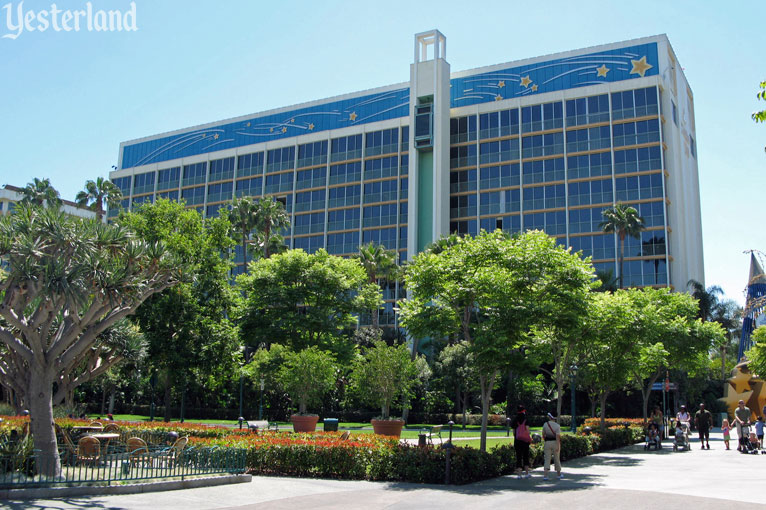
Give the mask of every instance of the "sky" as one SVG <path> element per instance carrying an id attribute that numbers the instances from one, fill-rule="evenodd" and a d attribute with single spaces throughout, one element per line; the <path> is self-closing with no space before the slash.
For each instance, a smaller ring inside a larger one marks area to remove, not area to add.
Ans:
<path id="1" fill-rule="evenodd" d="M 745 1 L 539 2 L 501 1 L 464 2 L 437 1 L 249 1 L 201 2 L 166 0 L 135 0 L 135 31 L 109 32 L 88 31 L 84 22 L 79 31 L 54 31 L 51 21 L 46 31 L 15 29 L 19 5 L 24 12 L 53 9 L 50 0 L 0 1 L 0 184 L 23 186 L 35 177 L 48 177 L 64 199 L 72 199 L 88 179 L 105 176 L 117 162 L 120 142 L 190 126 L 409 80 L 415 33 L 437 28 L 447 37 L 447 56 L 452 72 L 558 52 L 663 33 L 667 34 L 694 93 L 702 212 L 705 284 L 721 286 L 727 297 L 742 303 L 750 262 L 745 250 L 766 250 L 763 210 L 766 175 L 766 125 L 754 124 L 749 115 L 766 106 L 755 98 L 759 82 L 766 80 L 766 58 L 763 54 L 762 1 Z M 57 0 L 59 10 L 104 9 L 132 10 L 130 0 Z M 33 21 L 30 28 L 43 28 Z"/>

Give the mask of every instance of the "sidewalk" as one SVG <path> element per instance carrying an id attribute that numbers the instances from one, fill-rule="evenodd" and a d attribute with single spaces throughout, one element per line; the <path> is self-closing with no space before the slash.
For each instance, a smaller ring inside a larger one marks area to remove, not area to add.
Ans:
<path id="1" fill-rule="evenodd" d="M 565 480 L 543 482 L 541 468 L 535 470 L 531 479 L 521 480 L 508 476 L 464 486 L 434 486 L 399 483 L 260 477 L 254 477 L 252 483 L 149 494 L 68 499 L 64 500 L 3 502 L 3 508 L 18 510 L 30 508 L 66 510 L 88 508 L 104 509 L 231 510 L 269 510 L 305 506 L 315 509 L 422 509 L 451 508 L 494 509 L 515 505 L 525 509 L 546 508 L 655 508 L 667 507 L 721 510 L 731 504 L 747 504 L 749 508 L 764 508 L 762 472 L 766 464 L 766 456 L 739 454 L 734 443 L 731 451 L 725 451 L 720 433 L 713 433 L 710 450 L 701 451 L 695 438 L 691 452 L 673 452 L 669 441 L 661 451 L 644 451 L 642 444 L 566 462 L 563 467 Z"/>

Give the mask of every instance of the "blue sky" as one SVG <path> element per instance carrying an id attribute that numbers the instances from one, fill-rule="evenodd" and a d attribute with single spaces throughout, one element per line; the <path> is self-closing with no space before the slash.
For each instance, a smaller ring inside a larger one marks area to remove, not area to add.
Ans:
<path id="1" fill-rule="evenodd" d="M 742 250 L 766 248 L 763 209 L 766 174 L 766 125 L 757 125 L 750 120 L 752 110 L 766 108 L 754 99 L 758 83 L 766 79 L 766 60 L 763 55 L 761 1 L 596 2 L 437 2 L 245 1 L 207 2 L 136 0 L 137 32 L 22 32 L 17 39 L 0 38 L 0 184 L 24 185 L 35 177 L 49 177 L 65 199 L 72 199 L 87 179 L 107 174 L 116 162 L 121 141 L 226 118 L 408 80 L 414 33 L 437 27 L 447 38 L 447 59 L 455 71 L 666 32 L 694 91 L 707 285 L 720 284 L 728 296 L 741 302 L 750 258 Z M 130 9 L 129 0 L 92 0 L 93 9 Z M 58 9 L 85 9 L 86 0 L 57 0 Z M 51 9 L 51 1 L 24 0 L 23 10 Z M 9 33 L 5 9 L 0 9 L 0 36 Z"/>

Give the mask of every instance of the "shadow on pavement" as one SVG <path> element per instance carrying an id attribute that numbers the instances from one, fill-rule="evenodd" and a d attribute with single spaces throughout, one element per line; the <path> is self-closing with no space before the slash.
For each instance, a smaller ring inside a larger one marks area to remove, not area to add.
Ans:
<path id="1" fill-rule="evenodd" d="M 17 500 L 13 501 L 9 500 L 2 503 L 2 508 L 12 510 L 58 510 L 62 509 L 71 510 L 71 508 L 95 509 L 106 510 L 121 510 L 121 507 L 109 506 L 94 500 L 94 498 L 85 497 L 81 498 L 58 498 L 54 500 L 48 500 L 44 503 L 39 503 L 35 500 Z M 54 506 L 58 504 L 62 506 Z"/>

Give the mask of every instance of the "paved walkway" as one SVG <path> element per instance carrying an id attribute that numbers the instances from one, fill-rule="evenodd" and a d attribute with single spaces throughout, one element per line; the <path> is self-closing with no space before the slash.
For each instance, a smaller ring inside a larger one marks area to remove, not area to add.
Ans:
<path id="1" fill-rule="evenodd" d="M 766 508 L 765 471 L 766 455 L 742 455 L 735 450 L 725 451 L 720 433 L 714 435 L 710 450 L 701 451 L 695 439 L 691 452 L 674 452 L 667 447 L 658 452 L 645 452 L 641 444 L 564 463 L 565 480 L 543 482 L 541 468 L 535 470 L 531 479 L 521 480 L 508 476 L 464 486 L 436 486 L 396 483 L 257 477 L 247 484 L 138 495 L 63 499 L 47 501 L 0 502 L 0 507 L 12 509 L 88 509 L 247 510 L 251 509 L 266 510 L 306 507 L 314 509 L 423 509 L 450 508 L 495 509 L 515 505 L 525 509 L 621 508 L 638 509 L 676 508 L 713 509 L 719 510 L 744 503 L 750 508 Z"/>

